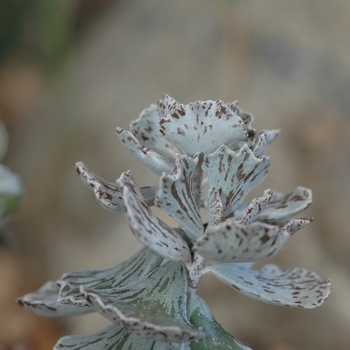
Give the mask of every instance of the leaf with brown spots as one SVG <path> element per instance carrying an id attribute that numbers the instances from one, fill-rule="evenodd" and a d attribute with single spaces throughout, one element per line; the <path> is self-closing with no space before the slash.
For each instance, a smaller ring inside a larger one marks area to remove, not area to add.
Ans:
<path id="1" fill-rule="evenodd" d="M 162 209 L 178 222 L 185 231 L 188 237 L 193 241 L 200 236 L 203 231 L 203 226 L 196 201 L 195 190 L 195 171 L 200 157 L 197 153 L 193 158 L 185 155 L 177 155 L 176 160 L 176 167 L 173 175 L 163 174 L 159 183 L 159 191 L 155 203 L 158 207 Z"/>
<path id="2" fill-rule="evenodd" d="M 254 222 L 247 225 L 238 223 L 235 218 L 231 218 L 213 227 L 208 227 L 204 234 L 198 239 L 192 250 L 206 258 L 211 260 L 223 262 L 248 262 L 261 260 L 275 255 L 283 246 L 292 234 L 311 221 L 306 219 L 297 220 L 293 220 L 281 227 L 260 222 Z"/>
<path id="3" fill-rule="evenodd" d="M 210 201 L 215 199 L 213 196 L 214 191 L 219 191 L 223 208 L 225 218 L 238 207 L 248 193 L 252 189 L 265 179 L 270 165 L 270 158 L 265 156 L 258 158 L 252 152 L 245 144 L 237 153 L 231 150 L 227 146 L 222 145 L 213 153 L 204 157 L 202 168 L 208 173 L 209 181 L 208 208 L 210 210 Z M 211 213 L 209 210 L 209 217 Z"/>
<path id="4" fill-rule="evenodd" d="M 120 187 L 118 184 L 109 182 L 99 177 L 93 173 L 88 170 L 86 166 L 81 161 L 76 164 L 76 169 L 81 178 L 83 182 L 90 190 L 94 192 L 96 200 L 98 201 L 101 206 L 110 211 L 115 212 L 125 212 L 125 208 Z M 144 196 L 145 200 L 148 205 L 154 205 L 154 201 L 157 189 L 157 186 L 144 187 L 140 189 L 143 196 Z"/>
<path id="5" fill-rule="evenodd" d="M 116 130 L 116 134 L 122 145 L 136 158 L 144 164 L 144 165 L 157 174 L 160 175 L 164 172 L 167 173 L 172 173 L 174 166 L 174 164 L 159 153 L 153 150 L 143 146 L 135 136 L 130 132 L 122 129 L 118 127 Z"/>
<path id="6" fill-rule="evenodd" d="M 166 95 L 159 103 L 162 107 L 165 114 L 160 120 L 160 133 L 168 140 L 176 142 L 185 152 L 191 156 L 198 152 L 202 152 L 205 154 L 211 153 L 222 144 L 228 143 L 234 140 L 237 142 L 246 139 L 247 135 L 246 127 L 241 118 L 237 115 L 226 105 L 221 100 L 213 101 L 199 101 L 191 103 L 187 105 L 181 104 L 168 96 Z"/>
<path id="7" fill-rule="evenodd" d="M 158 152 L 166 158 L 171 161 L 175 161 L 175 152 L 178 151 L 174 144 L 167 140 L 160 134 L 159 129 L 159 122 L 161 117 L 158 111 L 158 106 L 153 103 L 150 107 L 142 111 L 138 119 L 131 122 L 130 126 L 130 130 L 135 137 L 139 140 L 141 144 L 148 148 L 153 149 Z"/>
<path id="8" fill-rule="evenodd" d="M 48 281 L 39 289 L 36 292 L 27 294 L 22 297 L 17 299 L 17 301 L 21 306 L 37 315 L 41 316 L 50 317 L 55 317 L 72 316 L 81 314 L 93 311 L 90 307 L 84 308 L 72 305 L 66 305 L 62 304 L 57 301 L 59 292 L 59 288 L 56 283 L 52 281 Z"/>
<path id="9" fill-rule="evenodd" d="M 299 186 L 289 193 L 284 194 L 274 191 L 272 198 L 270 202 L 262 213 L 259 217 L 259 220 L 264 221 L 273 222 L 277 222 L 281 220 L 287 219 L 306 209 L 310 205 L 312 201 L 312 193 L 310 189 Z"/>
<path id="10" fill-rule="evenodd" d="M 160 255 L 171 260 L 180 261 L 190 261 L 191 258 L 189 249 L 187 244 L 177 231 L 164 223 L 155 216 L 147 205 L 139 189 L 134 180 L 130 171 L 129 171 L 122 174 L 117 183 L 123 187 L 123 196 L 130 227 L 136 238 L 148 247 L 156 252 Z"/>
<path id="11" fill-rule="evenodd" d="M 273 193 L 271 189 L 266 189 L 268 190 L 265 190 L 262 197 L 258 197 L 254 198 L 248 206 L 245 212 L 240 221 L 241 224 L 248 224 L 254 222 L 263 211 L 270 201 L 272 197 Z"/>
<path id="12" fill-rule="evenodd" d="M 119 288 L 98 293 L 91 292 L 87 290 L 84 294 L 87 301 L 93 308 L 109 320 L 125 329 L 143 337 L 157 341 L 168 342 L 184 342 L 202 338 L 205 334 L 192 327 L 187 317 L 187 278 L 185 269 L 181 263 L 175 262 L 168 262 L 159 267 L 143 279 L 136 283 L 123 288 Z"/>
<path id="13" fill-rule="evenodd" d="M 258 157 L 262 156 L 267 148 L 272 142 L 279 134 L 281 130 L 263 130 L 259 135 L 252 149 L 255 156 Z"/>
<path id="14" fill-rule="evenodd" d="M 239 291 L 243 294 L 263 302 L 279 305 L 292 307 L 313 308 L 321 305 L 328 297 L 330 293 L 330 280 L 321 279 L 316 273 L 302 268 L 295 268 L 281 269 L 275 265 L 266 265 L 260 270 L 253 270 L 251 263 L 243 264 L 237 264 L 232 263 L 228 264 L 219 264 L 206 267 L 204 272 L 213 274 L 221 281 Z"/>
<path id="15" fill-rule="evenodd" d="M 96 291 L 96 292 L 117 287 L 120 288 L 136 282 L 141 279 L 160 265 L 164 258 L 148 248 L 145 247 L 122 263 L 114 267 L 103 270 L 92 270 L 76 271 L 69 273 L 65 273 L 57 283 L 60 287 L 58 301 L 63 304 L 69 304 L 81 306 L 88 306 L 85 299 L 80 291 L 81 286 L 92 291 Z"/>

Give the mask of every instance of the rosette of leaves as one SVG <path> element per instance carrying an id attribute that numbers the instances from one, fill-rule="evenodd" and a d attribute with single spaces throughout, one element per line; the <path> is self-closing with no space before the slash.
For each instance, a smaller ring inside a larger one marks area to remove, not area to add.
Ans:
<path id="1" fill-rule="evenodd" d="M 83 163 L 77 163 L 76 168 L 83 181 L 93 192 L 98 202 L 106 209 L 115 212 L 126 212 L 132 233 L 145 247 L 125 262 L 106 270 L 89 270 L 66 273 L 56 282 L 49 282 L 37 291 L 18 299 L 21 305 L 39 315 L 50 316 L 66 316 L 96 311 L 111 321 L 111 326 L 94 334 L 62 337 L 54 349 L 151 349 L 155 350 L 176 349 L 248 349 L 224 330 L 217 322 L 204 302 L 196 293 L 199 280 L 206 274 L 211 274 L 241 293 L 264 302 L 292 307 L 313 308 L 322 304 L 330 292 L 330 281 L 322 279 L 315 273 L 302 268 L 281 269 L 274 265 L 269 264 L 258 270 L 253 268 L 254 262 L 274 256 L 294 233 L 312 221 L 311 217 L 292 219 L 312 202 L 311 190 L 300 186 L 285 194 L 268 189 L 249 203 L 243 204 L 245 196 L 266 178 L 270 164 L 270 158 L 264 155 L 266 148 L 279 135 L 279 130 L 266 130 L 258 133 L 253 127 L 253 116 L 240 109 L 236 102 L 225 104 L 221 101 L 199 101 L 184 105 L 166 95 L 158 103 L 144 110 L 138 119 L 132 122 L 129 131 L 117 128 L 116 133 L 123 146 L 142 163 L 160 176 L 158 186 L 138 187 L 130 171 L 124 172 L 115 183 L 108 182 L 89 171 Z M 158 206 L 179 223 L 177 227 L 170 227 L 153 214 L 150 206 Z M 200 212 L 201 207 L 207 210 L 208 222 L 203 222 Z"/>

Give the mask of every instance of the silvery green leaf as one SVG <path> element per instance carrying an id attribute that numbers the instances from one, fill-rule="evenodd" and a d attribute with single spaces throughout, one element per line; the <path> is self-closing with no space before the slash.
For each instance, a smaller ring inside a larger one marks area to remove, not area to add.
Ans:
<path id="1" fill-rule="evenodd" d="M 134 135 L 130 132 L 122 129 L 118 127 L 116 130 L 116 134 L 118 138 L 124 147 L 134 156 L 146 166 L 160 176 L 163 172 L 171 174 L 173 172 L 174 164 L 159 153 L 153 150 L 143 146 Z"/>
<path id="2" fill-rule="evenodd" d="M 130 227 L 136 238 L 151 249 L 155 251 L 160 255 L 171 260 L 180 261 L 190 261 L 191 258 L 189 249 L 185 241 L 176 230 L 164 223 L 155 216 L 145 202 L 140 191 L 135 182 L 130 171 L 123 173 L 117 182 L 123 185 L 123 196 Z"/>
<path id="3" fill-rule="evenodd" d="M 225 217 L 233 211 L 243 200 L 249 191 L 265 179 L 270 165 L 270 158 L 265 156 L 258 158 L 252 152 L 245 144 L 237 153 L 231 150 L 226 146 L 222 144 L 215 152 L 204 157 L 202 168 L 208 173 L 209 181 L 209 187 L 208 202 L 212 201 L 212 195 L 215 190 L 219 191 L 224 209 L 224 213 Z M 211 216 L 210 210 L 208 215 Z"/>
<path id="4" fill-rule="evenodd" d="M 150 349 L 153 350 L 182 350 L 182 343 L 170 343 L 156 341 L 155 343 L 154 341 L 153 347 Z"/>
<path id="5" fill-rule="evenodd" d="M 39 290 L 33 293 L 27 294 L 22 297 L 17 299 L 17 301 L 21 306 L 30 311 L 36 314 L 41 316 L 52 317 L 73 316 L 92 311 L 90 307 L 85 308 L 79 307 L 72 305 L 63 305 L 57 301 L 58 298 L 59 288 L 55 282 L 49 281 L 42 286 Z"/>
<path id="6" fill-rule="evenodd" d="M 190 320 L 193 326 L 207 334 L 205 338 L 186 343 L 181 350 L 251 350 L 251 349 L 243 345 L 223 329 L 219 323 L 214 318 L 205 302 L 199 296 L 192 292 L 190 292 L 189 308 Z"/>
<path id="7" fill-rule="evenodd" d="M 260 222 L 256 222 L 246 225 L 236 222 L 235 219 L 227 219 L 227 220 L 213 227 L 208 227 L 204 234 L 199 238 L 193 247 L 192 250 L 206 258 L 211 260 L 223 262 L 248 262 L 261 260 L 275 255 L 283 246 L 287 241 L 291 235 L 311 221 L 310 219 L 298 219 L 292 220 L 285 225 L 281 227 Z"/>
<path id="8" fill-rule="evenodd" d="M 219 223 L 224 220 L 223 210 L 223 206 L 220 195 L 220 190 L 218 189 L 211 189 L 211 191 L 208 196 L 210 199 L 210 201 L 205 201 L 208 203 L 206 204 L 209 214 L 210 212 L 208 224 L 210 227 L 213 226 L 217 225 Z"/>
<path id="9" fill-rule="evenodd" d="M 280 131 L 281 130 L 265 130 L 260 133 L 256 142 L 254 146 L 253 147 L 253 152 L 256 157 L 259 157 L 263 155 L 266 149 L 271 142 L 279 135 Z"/>
<path id="10" fill-rule="evenodd" d="M 76 169 L 81 178 L 83 182 L 88 188 L 94 192 L 96 199 L 102 207 L 110 211 L 117 212 L 125 212 L 125 208 L 120 187 L 118 184 L 109 182 L 99 177 L 93 173 L 88 170 L 86 166 L 81 161 L 76 164 Z M 156 193 L 158 189 L 155 185 L 151 187 L 144 187 L 140 189 L 143 196 L 144 196 L 145 200 L 148 205 L 153 205 Z"/>
<path id="11" fill-rule="evenodd" d="M 330 280 L 321 279 L 316 273 L 302 268 L 295 268 L 281 269 L 275 265 L 266 265 L 260 270 L 252 270 L 252 264 L 240 264 L 231 263 L 227 264 L 219 264 L 206 267 L 204 272 L 213 274 L 222 282 L 236 289 L 242 293 L 252 298 L 265 302 L 273 304 L 292 307 L 313 308 L 319 306 L 328 298 L 330 291 Z"/>
<path id="12" fill-rule="evenodd" d="M 289 193 L 284 194 L 274 191 L 272 198 L 270 202 L 262 213 L 258 218 L 262 221 L 275 222 L 289 218 L 304 210 L 309 206 L 312 201 L 312 193 L 310 189 L 299 186 Z"/>
<path id="13" fill-rule="evenodd" d="M 112 326 L 92 334 L 68 336 L 61 338 L 55 346 L 53 350 L 130 350 L 148 350 L 154 341 L 141 337 L 116 325 L 112 325 Z"/>
<path id="14" fill-rule="evenodd" d="M 166 113 L 160 120 L 160 133 L 167 139 L 175 142 L 188 154 L 192 156 L 199 151 L 205 154 L 211 153 L 222 144 L 227 143 L 234 140 L 238 141 L 246 139 L 247 136 L 246 127 L 241 118 L 236 114 L 220 100 L 214 101 L 199 101 L 191 103 L 187 105 L 181 104 L 168 96 L 166 94 L 159 104 Z"/>
<path id="15" fill-rule="evenodd" d="M 137 283 L 128 286 L 124 288 L 118 288 L 96 293 L 85 290 L 85 298 L 91 306 L 109 320 L 114 323 L 140 336 L 158 341 L 169 342 L 184 342 L 204 337 L 205 335 L 191 326 L 187 318 L 187 277 L 185 269 L 181 263 L 169 261 L 155 270 Z"/>
<path id="16" fill-rule="evenodd" d="M 162 257 L 150 249 L 145 247 L 130 258 L 117 266 L 103 270 L 93 270 L 77 271 L 69 273 L 65 273 L 57 282 L 60 287 L 59 296 L 59 302 L 66 304 L 70 304 L 82 306 L 89 306 L 80 290 L 81 285 L 86 289 L 98 292 L 99 291 L 118 287 L 120 288 L 136 282 L 159 266 L 163 260 L 163 257 Z"/>
<path id="17" fill-rule="evenodd" d="M 248 224 L 254 222 L 263 211 L 270 201 L 273 195 L 273 194 L 272 190 L 268 189 L 266 190 L 265 190 L 262 197 L 258 197 L 254 198 L 248 206 L 245 213 L 244 214 L 240 221 L 241 224 Z"/>
<path id="18" fill-rule="evenodd" d="M 197 153 L 193 158 L 183 155 L 176 155 L 176 167 L 173 175 L 163 173 L 159 182 L 159 190 L 155 202 L 155 204 L 166 212 L 175 220 L 180 223 L 182 227 L 186 232 L 189 238 L 193 241 L 203 232 L 203 226 L 196 200 L 194 184 L 194 177 L 199 158 Z"/>
<path id="19" fill-rule="evenodd" d="M 22 195 L 22 186 L 21 181 L 18 175 L 10 170 L 7 166 L 0 164 L 0 226 L 5 225 L 13 216 L 19 207 Z"/>
<path id="20" fill-rule="evenodd" d="M 3 122 L 0 119 L 0 161 L 2 161 L 7 152 L 9 137 L 8 139 L 8 134 L 5 126 Z"/>
<path id="21" fill-rule="evenodd" d="M 142 111 L 138 119 L 131 122 L 130 126 L 130 130 L 135 137 L 146 147 L 153 149 L 161 154 L 166 158 L 172 161 L 175 161 L 175 155 L 176 147 L 169 141 L 162 137 L 159 131 L 159 122 L 161 117 L 158 112 L 158 106 L 153 103 L 150 107 Z"/>

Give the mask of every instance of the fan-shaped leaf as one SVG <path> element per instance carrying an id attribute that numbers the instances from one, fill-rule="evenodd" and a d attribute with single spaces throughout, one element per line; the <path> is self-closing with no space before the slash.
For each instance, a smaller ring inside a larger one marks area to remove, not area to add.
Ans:
<path id="1" fill-rule="evenodd" d="M 153 341 L 139 336 L 124 329 L 116 325 L 111 326 L 98 332 L 92 334 L 68 336 L 61 338 L 55 346 L 53 350 L 115 350 L 136 350 L 149 349 Z"/>
<path id="2" fill-rule="evenodd" d="M 294 307 L 313 308 L 322 304 L 327 298 L 330 292 L 330 280 L 326 280 L 322 279 L 315 273 L 302 268 L 297 268 L 281 269 L 275 265 L 266 265 L 260 270 L 252 270 L 252 264 L 237 264 L 231 263 L 229 264 L 219 264 L 206 267 L 204 272 L 213 274 L 224 283 L 235 288 L 243 294 L 255 299 L 265 302 L 278 305 Z"/>
<path id="3" fill-rule="evenodd" d="M 104 316 L 112 322 L 143 337 L 159 341 L 170 342 L 184 342 L 200 338 L 205 335 L 191 326 L 187 318 L 187 278 L 185 270 L 181 263 L 173 262 L 169 262 L 162 265 L 136 284 L 130 285 L 124 288 L 93 293 L 88 291 L 85 292 L 85 297 L 89 304 Z"/>
<path id="4" fill-rule="evenodd" d="M 279 135 L 280 131 L 281 130 L 265 130 L 260 133 L 256 142 L 254 146 L 253 147 L 253 152 L 256 157 L 259 157 L 263 155 L 266 149 L 273 140 Z"/>
<path id="5" fill-rule="evenodd" d="M 64 303 L 82 306 L 89 306 L 80 290 L 81 285 L 86 289 L 97 292 L 103 290 L 115 288 L 120 288 L 136 282 L 152 271 L 160 265 L 164 257 L 162 257 L 150 249 L 145 247 L 130 258 L 122 263 L 112 268 L 101 270 L 93 270 L 77 271 L 69 273 L 65 273 L 57 283 L 60 287 L 59 298 L 59 302 Z"/>
<path id="6" fill-rule="evenodd" d="M 247 136 L 246 127 L 241 118 L 236 114 L 220 100 L 214 101 L 199 101 L 184 105 L 166 95 L 159 103 L 160 107 L 167 113 L 160 119 L 160 133 L 168 140 L 174 141 L 188 154 L 192 156 L 199 151 L 205 154 L 211 153 L 222 144 L 227 143 L 233 140 L 237 141 L 246 139 Z"/>
<path id="7" fill-rule="evenodd" d="M 160 180 L 158 196 L 155 201 L 155 204 L 166 212 L 184 228 L 191 240 L 195 240 L 203 231 L 203 226 L 197 205 L 194 186 L 194 176 L 200 155 L 196 155 L 192 158 L 185 155 L 177 155 L 176 160 L 176 168 L 173 175 L 163 174 Z"/>
<path id="8" fill-rule="evenodd" d="M 265 156 L 260 158 L 256 158 L 251 150 L 245 144 L 237 153 L 231 150 L 227 146 L 222 145 L 213 153 L 204 157 L 202 168 L 208 173 L 209 181 L 209 186 L 208 203 L 213 200 L 212 195 L 215 190 L 219 191 L 224 208 L 224 215 L 226 216 L 232 212 L 243 200 L 249 191 L 265 179 L 270 163 L 270 159 Z M 209 211 L 209 216 L 212 214 Z"/>
<path id="9" fill-rule="evenodd" d="M 192 250 L 198 253 L 204 257 L 211 260 L 223 262 L 248 262 L 261 260 L 275 255 L 283 246 L 292 234 L 303 227 L 311 221 L 310 219 L 298 219 L 292 220 L 282 227 L 267 224 L 260 222 L 256 222 L 246 225 L 238 223 L 233 219 L 228 219 L 214 227 L 209 227 L 206 231 L 197 241 Z"/>

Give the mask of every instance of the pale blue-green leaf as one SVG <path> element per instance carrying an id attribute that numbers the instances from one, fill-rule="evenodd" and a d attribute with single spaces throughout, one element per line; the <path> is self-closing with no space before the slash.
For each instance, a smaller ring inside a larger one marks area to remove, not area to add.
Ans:
<path id="1" fill-rule="evenodd" d="M 311 218 L 305 219 L 298 219 L 292 220 L 285 225 L 281 227 L 260 222 L 256 222 L 246 225 L 236 222 L 235 218 L 231 218 L 213 227 L 208 227 L 204 234 L 199 238 L 193 247 L 192 250 L 206 258 L 211 260 L 223 262 L 248 262 L 261 260 L 275 255 L 283 246 L 292 234 L 303 227 L 311 221 Z"/>
<path id="2" fill-rule="evenodd" d="M 218 224 L 224 220 L 223 207 L 222 200 L 221 202 L 220 190 L 218 189 L 213 188 L 209 193 L 208 197 L 210 198 L 210 201 L 206 200 L 206 206 L 210 214 L 209 215 L 208 223 L 209 227 L 214 226 Z"/>
<path id="3" fill-rule="evenodd" d="M 65 273 L 57 282 L 60 287 L 59 298 L 59 302 L 64 303 L 82 306 L 86 306 L 88 305 L 83 295 L 80 291 L 80 287 L 82 286 L 86 289 L 97 292 L 103 290 L 119 287 L 120 288 L 136 282 L 141 279 L 160 265 L 164 258 L 162 257 L 150 249 L 145 247 L 130 258 L 122 263 L 112 268 L 101 270 L 93 270 L 77 271 L 69 273 Z"/>
<path id="4" fill-rule="evenodd" d="M 167 140 L 160 134 L 159 129 L 160 116 L 158 110 L 158 106 L 153 103 L 150 107 L 142 111 L 138 119 L 131 122 L 130 126 L 130 130 L 135 137 L 146 147 L 153 149 L 158 152 L 166 158 L 172 161 L 175 161 L 175 152 L 178 151 L 174 144 Z"/>
<path id="5" fill-rule="evenodd" d="M 312 201 L 312 193 L 310 189 L 299 186 L 289 193 L 284 194 L 274 191 L 272 198 L 270 202 L 262 213 L 259 217 L 259 220 L 264 221 L 273 222 L 277 222 L 281 220 L 287 219 L 306 209 Z"/>
<path id="6" fill-rule="evenodd" d="M 0 164 L 0 227 L 6 224 L 13 216 L 16 212 L 19 207 L 21 201 L 22 195 L 22 184 L 20 179 L 18 175 L 10 170 L 7 166 Z"/>
<path id="7" fill-rule="evenodd" d="M 254 222 L 263 211 L 270 201 L 272 197 L 273 193 L 271 189 L 266 189 L 268 190 L 265 190 L 262 197 L 258 197 L 254 198 L 248 206 L 245 212 L 240 221 L 241 224 L 248 224 Z"/>
<path id="8" fill-rule="evenodd" d="M 182 344 L 184 343 L 169 343 L 156 341 L 151 349 L 152 350 L 182 350 Z"/>
<path id="9" fill-rule="evenodd" d="M 321 279 L 316 273 L 302 268 L 295 268 L 281 269 L 275 265 L 266 265 L 260 270 L 253 270 L 251 263 L 243 264 L 228 263 L 230 264 L 219 264 L 206 267 L 204 273 L 212 273 L 222 282 L 234 288 L 243 294 L 255 299 L 265 302 L 273 304 L 292 307 L 313 308 L 319 306 L 328 298 L 330 291 L 330 280 Z"/>
<path id="10" fill-rule="evenodd" d="M 189 299 L 189 308 L 190 320 L 193 326 L 207 334 L 205 338 L 186 343 L 181 350 L 252 350 L 241 343 L 224 330 L 220 324 L 214 318 L 205 302 L 199 296 L 192 292 L 190 292 Z"/>
<path id="11" fill-rule="evenodd" d="M 164 156 L 157 152 L 153 150 L 143 146 L 134 135 L 130 132 L 122 129 L 118 127 L 116 130 L 116 134 L 118 138 L 124 147 L 134 156 L 146 166 L 160 176 L 163 172 L 172 174 L 174 166 L 174 163 L 165 158 Z"/>
<path id="12" fill-rule="evenodd" d="M 168 140 L 176 142 L 185 152 L 191 156 L 198 152 L 202 152 L 205 154 L 211 153 L 221 145 L 234 140 L 238 141 L 246 139 L 247 135 L 246 127 L 241 118 L 220 100 L 214 101 L 199 101 L 191 103 L 187 105 L 181 104 L 168 96 L 166 94 L 159 104 L 167 114 L 160 119 L 160 133 Z"/>
<path id="13" fill-rule="evenodd" d="M 22 297 L 17 299 L 17 302 L 26 309 L 40 316 L 53 317 L 72 316 L 81 314 L 93 311 L 90 306 L 85 308 L 72 305 L 66 305 L 62 304 L 57 301 L 58 298 L 59 288 L 56 283 L 56 282 L 50 281 L 43 285 L 40 289 L 33 293 L 27 294 Z"/>
<path id="14" fill-rule="evenodd" d="M 161 221 L 154 215 L 144 200 L 130 172 L 123 173 L 117 182 L 123 185 L 123 196 L 130 227 L 135 237 L 147 246 L 162 256 L 171 260 L 180 261 L 190 261 L 191 258 L 188 246 L 184 239 L 180 236 L 178 232 Z"/>
<path id="15" fill-rule="evenodd" d="M 94 192 L 96 199 L 99 203 L 103 207 L 108 210 L 114 212 L 125 212 L 125 208 L 120 187 L 118 184 L 109 182 L 99 177 L 93 173 L 88 170 L 86 166 L 81 161 L 76 164 L 76 169 L 81 178 L 83 182 L 90 190 Z M 155 186 L 149 187 L 144 187 L 140 189 L 143 196 L 145 200 L 148 205 L 154 205 L 154 201 L 156 192 L 159 189 Z"/>
<path id="16" fill-rule="evenodd" d="M 181 263 L 175 262 L 168 262 L 162 265 L 137 283 L 128 286 L 124 288 L 119 288 L 103 291 L 96 293 L 85 291 L 85 297 L 90 305 L 110 321 L 122 327 L 143 337 L 158 341 L 171 342 L 184 342 L 200 338 L 205 335 L 191 326 L 187 318 L 187 278 L 185 269 Z"/>
<path id="17" fill-rule="evenodd" d="M 263 155 L 266 149 L 279 134 L 281 130 L 263 130 L 259 135 L 253 147 L 253 152 L 256 157 L 259 157 Z"/>
<path id="18" fill-rule="evenodd" d="M 159 186 L 159 190 L 155 202 L 156 205 L 167 213 L 175 220 L 179 223 L 186 232 L 189 238 L 193 241 L 203 232 L 203 226 L 198 207 L 196 202 L 194 177 L 196 168 L 200 157 L 197 153 L 193 158 L 185 155 L 176 155 L 176 167 L 173 175 L 167 174 L 163 174 L 160 179 Z"/>
<path id="19" fill-rule="evenodd" d="M 153 341 L 139 336 L 116 325 L 111 326 L 98 332 L 92 334 L 68 336 L 61 338 L 55 346 L 53 350 L 147 350 L 151 348 Z"/>
<path id="20" fill-rule="evenodd" d="M 213 200 L 212 195 L 215 190 L 219 191 L 224 210 L 224 216 L 227 217 L 243 200 L 248 193 L 252 189 L 265 179 L 270 165 L 270 158 L 264 156 L 257 158 L 246 144 L 236 153 L 223 144 L 213 153 L 204 157 L 202 168 L 208 173 L 209 181 L 209 186 L 208 203 Z M 208 215 L 211 216 L 210 210 Z"/>

